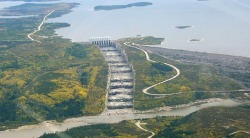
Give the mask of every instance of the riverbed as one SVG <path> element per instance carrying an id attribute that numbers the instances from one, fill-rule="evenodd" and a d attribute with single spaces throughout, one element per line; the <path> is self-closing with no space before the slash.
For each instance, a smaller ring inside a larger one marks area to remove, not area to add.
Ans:
<path id="1" fill-rule="evenodd" d="M 209 107 L 220 106 L 232 107 L 237 106 L 242 104 L 240 103 L 230 99 L 215 99 L 217 100 L 212 99 L 207 103 L 203 103 L 199 105 L 194 105 L 186 106 L 184 105 L 175 109 L 164 111 L 158 111 L 146 113 L 133 113 L 117 114 L 93 116 L 86 116 L 75 118 L 68 119 L 66 120 L 62 123 L 58 123 L 54 121 L 46 121 L 37 125 L 33 125 L 23 126 L 17 129 L 9 130 L 0 132 L 0 137 L 6 138 L 21 137 L 29 138 L 38 137 L 43 134 L 46 133 L 52 133 L 58 131 L 63 131 L 69 128 L 86 125 L 96 124 L 109 123 L 117 123 L 124 120 L 140 119 L 147 118 L 153 118 L 159 116 L 185 116 L 198 110 Z"/>

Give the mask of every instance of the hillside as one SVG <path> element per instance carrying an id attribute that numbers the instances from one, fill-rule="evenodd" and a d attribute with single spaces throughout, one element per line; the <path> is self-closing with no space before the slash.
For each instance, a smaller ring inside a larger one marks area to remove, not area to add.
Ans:
<path id="1" fill-rule="evenodd" d="M 236 81 L 232 79 L 227 77 L 214 67 L 214 65 L 210 65 L 203 63 L 190 63 L 180 62 L 173 59 L 167 58 L 149 51 L 150 60 L 151 59 L 158 62 L 151 62 L 146 60 L 145 54 L 142 50 L 136 49 L 143 47 L 136 45 L 132 43 L 144 45 L 142 44 L 156 45 L 161 43 L 165 39 L 150 37 L 138 37 L 132 38 L 122 39 L 118 41 L 125 50 L 128 56 L 129 61 L 134 64 L 135 74 L 135 94 L 134 92 L 135 100 L 135 109 L 140 110 L 146 110 L 164 106 L 172 106 L 182 104 L 186 104 L 198 100 L 212 98 L 229 98 L 227 97 L 234 94 L 233 91 L 245 88 L 244 86 Z M 142 92 L 144 89 L 159 82 L 163 81 L 172 77 L 178 73 L 171 67 L 162 63 L 168 63 L 174 66 L 180 70 L 180 75 L 174 79 L 170 81 L 163 83 L 148 90 L 149 93 L 154 94 L 174 94 L 165 97 L 148 95 Z M 233 92 L 229 94 L 231 95 L 225 95 L 216 91 Z M 129 42 L 129 45 L 136 46 L 138 48 L 135 48 L 124 45 L 124 42 Z M 238 92 L 242 95 L 244 92 Z M 179 94 L 177 93 L 182 92 Z"/>
<path id="2" fill-rule="evenodd" d="M 60 120 L 71 117 L 94 114 L 98 114 L 102 112 L 104 108 L 106 88 L 106 84 L 108 68 L 98 48 L 88 43 L 72 43 L 70 40 L 64 39 L 56 35 L 54 29 L 69 26 L 65 23 L 46 23 L 42 25 L 41 30 L 34 33 L 28 37 L 28 34 L 34 31 L 48 12 L 55 10 L 48 18 L 62 15 L 69 12 L 71 8 L 75 7 L 75 4 L 60 4 L 30 4 L 27 8 L 27 4 L 22 5 L 14 12 L 13 8 L 7 9 L 7 13 L 14 13 L 28 8 L 30 12 L 40 15 L 34 17 L 10 19 L 0 19 L 0 31 L 2 38 L 0 42 L 0 124 L 0 130 L 3 130 L 20 126 L 20 125 L 31 124 L 53 119 Z"/>
<path id="3" fill-rule="evenodd" d="M 163 138 L 172 137 L 178 138 L 191 137 L 226 137 L 237 137 L 241 138 L 245 137 L 250 137 L 250 135 L 249 134 L 241 133 L 237 133 L 234 135 L 230 135 L 231 133 L 239 131 L 244 131 L 249 132 L 250 128 L 250 115 L 249 117 L 250 111 L 250 105 L 245 105 L 247 106 L 229 108 L 223 107 L 215 107 L 201 110 L 191 114 L 179 120 L 173 121 L 170 126 L 168 126 L 155 137 L 159 137 Z"/>

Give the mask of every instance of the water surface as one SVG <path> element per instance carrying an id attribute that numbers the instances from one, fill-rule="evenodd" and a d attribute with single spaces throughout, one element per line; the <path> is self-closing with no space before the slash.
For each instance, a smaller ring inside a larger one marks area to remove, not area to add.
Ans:
<path id="1" fill-rule="evenodd" d="M 88 41 L 90 37 L 101 36 L 110 36 L 114 39 L 136 36 L 137 35 L 151 35 L 165 38 L 166 40 L 161 47 L 167 47 L 167 48 L 188 50 L 205 52 L 227 54 L 231 55 L 246 56 L 250 57 L 250 50 L 249 46 L 250 42 L 250 2 L 247 0 L 210 0 L 206 1 L 186 0 L 153 0 L 155 1 L 144 0 L 147 2 L 152 2 L 154 5 L 143 7 L 134 7 L 125 9 L 106 11 L 93 11 L 94 7 L 100 5 L 110 5 L 125 4 L 139 2 L 139 0 L 126 0 L 122 1 L 112 0 L 86 0 L 84 1 L 79 1 L 82 5 L 74 9 L 72 13 L 63 16 L 59 18 L 48 20 L 51 22 L 67 22 L 71 24 L 71 27 L 57 30 L 58 34 L 66 38 L 69 38 L 77 42 L 84 41 Z M 177 29 L 176 26 L 194 26 L 186 29 Z M 190 39 L 201 39 L 204 41 L 196 42 L 189 42 Z"/>

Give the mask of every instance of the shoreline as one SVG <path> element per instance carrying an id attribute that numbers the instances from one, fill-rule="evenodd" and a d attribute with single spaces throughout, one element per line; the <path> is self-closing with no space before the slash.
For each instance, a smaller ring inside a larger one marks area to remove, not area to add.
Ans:
<path id="1" fill-rule="evenodd" d="M 156 45 L 157 46 L 147 45 L 140 46 L 148 51 L 149 49 L 149 53 L 158 54 L 167 58 L 173 59 L 179 61 L 181 61 L 189 63 L 193 62 L 194 63 L 208 63 L 204 60 L 210 61 L 208 60 L 210 59 L 202 59 L 205 57 L 209 58 L 213 57 L 213 59 L 222 60 L 230 60 L 235 62 L 236 60 L 239 61 L 247 62 L 250 61 L 250 55 L 249 57 L 241 56 L 229 55 L 216 53 L 212 53 L 193 51 L 176 49 L 166 48 Z M 194 58 L 197 57 L 195 58 L 201 57 L 200 61 L 197 61 L 199 60 Z M 209 63 L 211 62 L 207 62 Z"/>
<path id="2" fill-rule="evenodd" d="M 160 43 L 162 44 L 152 45 L 142 45 L 142 47 L 149 48 L 158 48 L 168 50 L 175 52 L 176 51 L 188 53 L 197 54 L 207 54 L 221 56 L 235 57 L 244 58 L 248 58 L 250 61 L 250 55 L 248 56 L 244 56 L 234 55 L 219 53 L 213 53 L 209 52 L 195 51 L 189 50 L 179 49 L 164 47 L 165 46 L 164 42 L 166 42 L 164 41 L 162 42 Z M 200 42 L 199 40 L 198 42 Z"/>

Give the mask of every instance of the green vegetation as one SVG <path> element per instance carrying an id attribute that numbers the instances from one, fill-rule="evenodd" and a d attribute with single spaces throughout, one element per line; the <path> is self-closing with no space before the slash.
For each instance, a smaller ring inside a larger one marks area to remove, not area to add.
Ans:
<path id="1" fill-rule="evenodd" d="M 15 16 L 32 15 L 43 16 L 54 10 L 56 12 L 51 16 L 50 16 L 51 18 L 60 16 L 68 13 L 72 11 L 70 10 L 79 4 L 75 3 L 63 3 L 45 4 L 27 3 L 19 5 L 15 6 L 13 6 L 3 9 L 5 10 L 0 10 L 0 15 L 5 16 Z"/>
<path id="2" fill-rule="evenodd" d="M 171 91 L 169 92 L 178 91 L 229 91 L 238 90 L 242 88 L 243 88 L 240 84 L 236 82 L 231 79 L 226 77 L 219 73 L 219 72 L 215 67 L 203 64 L 186 64 L 164 59 L 161 57 L 156 55 L 152 55 L 152 59 L 158 61 L 160 61 L 170 63 L 178 67 L 181 71 L 181 75 L 177 78 L 167 83 L 164 88 L 164 85 L 155 87 L 155 89 L 160 90 Z"/>
<path id="3" fill-rule="evenodd" d="M 154 68 L 155 68 L 160 71 L 169 72 L 173 70 L 174 69 L 162 63 L 158 62 L 159 63 L 153 63 L 151 64 L 153 69 Z"/>
<path id="4" fill-rule="evenodd" d="M 87 54 L 86 52 L 88 52 L 84 49 L 83 49 L 81 44 L 77 44 L 72 47 L 67 49 L 66 54 L 68 54 L 75 57 L 80 58 L 86 58 Z"/>
<path id="5" fill-rule="evenodd" d="M 181 138 L 202 137 L 249 137 L 250 135 L 244 134 L 238 134 L 230 136 L 228 135 L 236 131 L 249 131 L 250 129 L 250 115 L 249 117 L 250 110 L 249 105 L 245 105 L 247 106 L 229 108 L 227 107 L 215 107 L 201 110 L 187 116 L 179 120 L 174 121 L 156 136 L 156 137 L 160 137 L 164 138 L 169 137 Z"/>
<path id="6" fill-rule="evenodd" d="M 42 17 L 38 18 L 40 17 L 33 16 L 35 17 L 26 18 L 20 19 L 22 18 L 10 19 L 0 19 L 1 22 L 5 22 L 4 23 L 0 23 L 0 28 L 2 28 L 2 30 L 0 30 L 1 36 L 1 42 L 0 40 L 1 45 L 5 45 L 7 47 L 4 47 L 0 48 L 0 50 L 8 49 L 9 48 L 14 47 L 23 43 L 26 43 L 30 41 L 26 35 L 34 31 L 34 29 L 37 29 L 37 27 L 40 23 L 42 21 Z M 8 25 L 5 24 L 9 23 L 8 24 Z"/>
<path id="7" fill-rule="evenodd" d="M 43 25 L 42 30 L 33 35 L 32 37 L 42 42 L 40 43 L 31 41 L 27 38 L 27 34 L 33 32 L 42 20 L 43 16 L 18 19 L 0 19 L 6 22 L 0 25 L 2 29 L 0 32 L 5 41 L 0 41 L 0 45 L 5 45 L 0 52 L 0 107 L 1 111 L 0 116 L 0 130 L 3 130 L 20 126 L 21 125 L 37 123 L 46 120 L 52 119 L 61 120 L 70 117 L 86 115 L 98 114 L 102 112 L 104 108 L 108 67 L 98 48 L 88 43 L 73 43 L 69 40 L 61 38 L 55 34 L 54 29 L 67 26 L 69 24 L 59 23 L 49 23 Z M 53 8 L 60 9 L 62 5 L 57 4 L 47 6 L 42 5 L 43 8 L 53 10 Z M 71 6 L 64 3 L 65 11 L 70 11 Z M 40 10 L 40 15 L 45 15 L 47 11 Z M 28 7 L 34 9 L 40 4 L 36 4 L 35 7 Z"/>
<path id="8" fill-rule="evenodd" d="M 248 72 L 226 72 L 225 75 L 227 75 L 227 76 L 236 80 L 240 82 L 246 86 L 248 88 L 250 88 L 250 78 L 249 80 L 250 76 L 250 73 Z"/>
<path id="9" fill-rule="evenodd" d="M 128 56 L 131 63 L 133 63 L 136 74 L 135 77 L 136 82 L 134 98 L 135 98 L 135 108 L 139 110 L 145 110 L 163 106 L 169 106 L 181 104 L 185 104 L 193 101 L 198 100 L 216 97 L 222 98 L 226 98 L 228 96 L 211 91 L 232 91 L 237 90 L 243 87 L 238 83 L 229 78 L 226 77 L 221 74 L 212 66 L 207 65 L 203 64 L 188 64 L 182 63 L 172 60 L 166 59 L 155 54 L 150 54 L 151 59 L 160 62 L 158 63 L 154 63 L 147 61 L 144 53 L 140 50 L 122 45 L 126 52 Z M 143 89 L 156 83 L 167 79 L 175 75 L 176 71 L 167 66 L 163 64 L 164 62 L 169 63 L 175 66 L 181 70 L 181 75 L 175 79 L 163 84 L 157 86 L 149 90 L 150 93 L 155 93 L 159 94 L 183 92 L 182 94 L 175 95 L 169 96 L 162 98 L 156 98 L 152 96 L 145 95 L 142 91 Z M 121 45 L 125 42 L 136 43 L 139 41 L 145 39 L 139 38 L 131 38 L 129 39 L 124 39 L 120 40 Z M 155 44 L 158 44 L 159 39 L 154 40 L 151 36 L 150 41 Z M 145 40 L 147 41 L 148 36 Z"/>
<path id="10" fill-rule="evenodd" d="M 166 39 L 162 38 L 158 38 L 151 36 L 147 36 L 143 37 L 139 37 L 129 38 L 121 39 L 121 41 L 129 42 L 141 45 L 159 45 Z"/>

